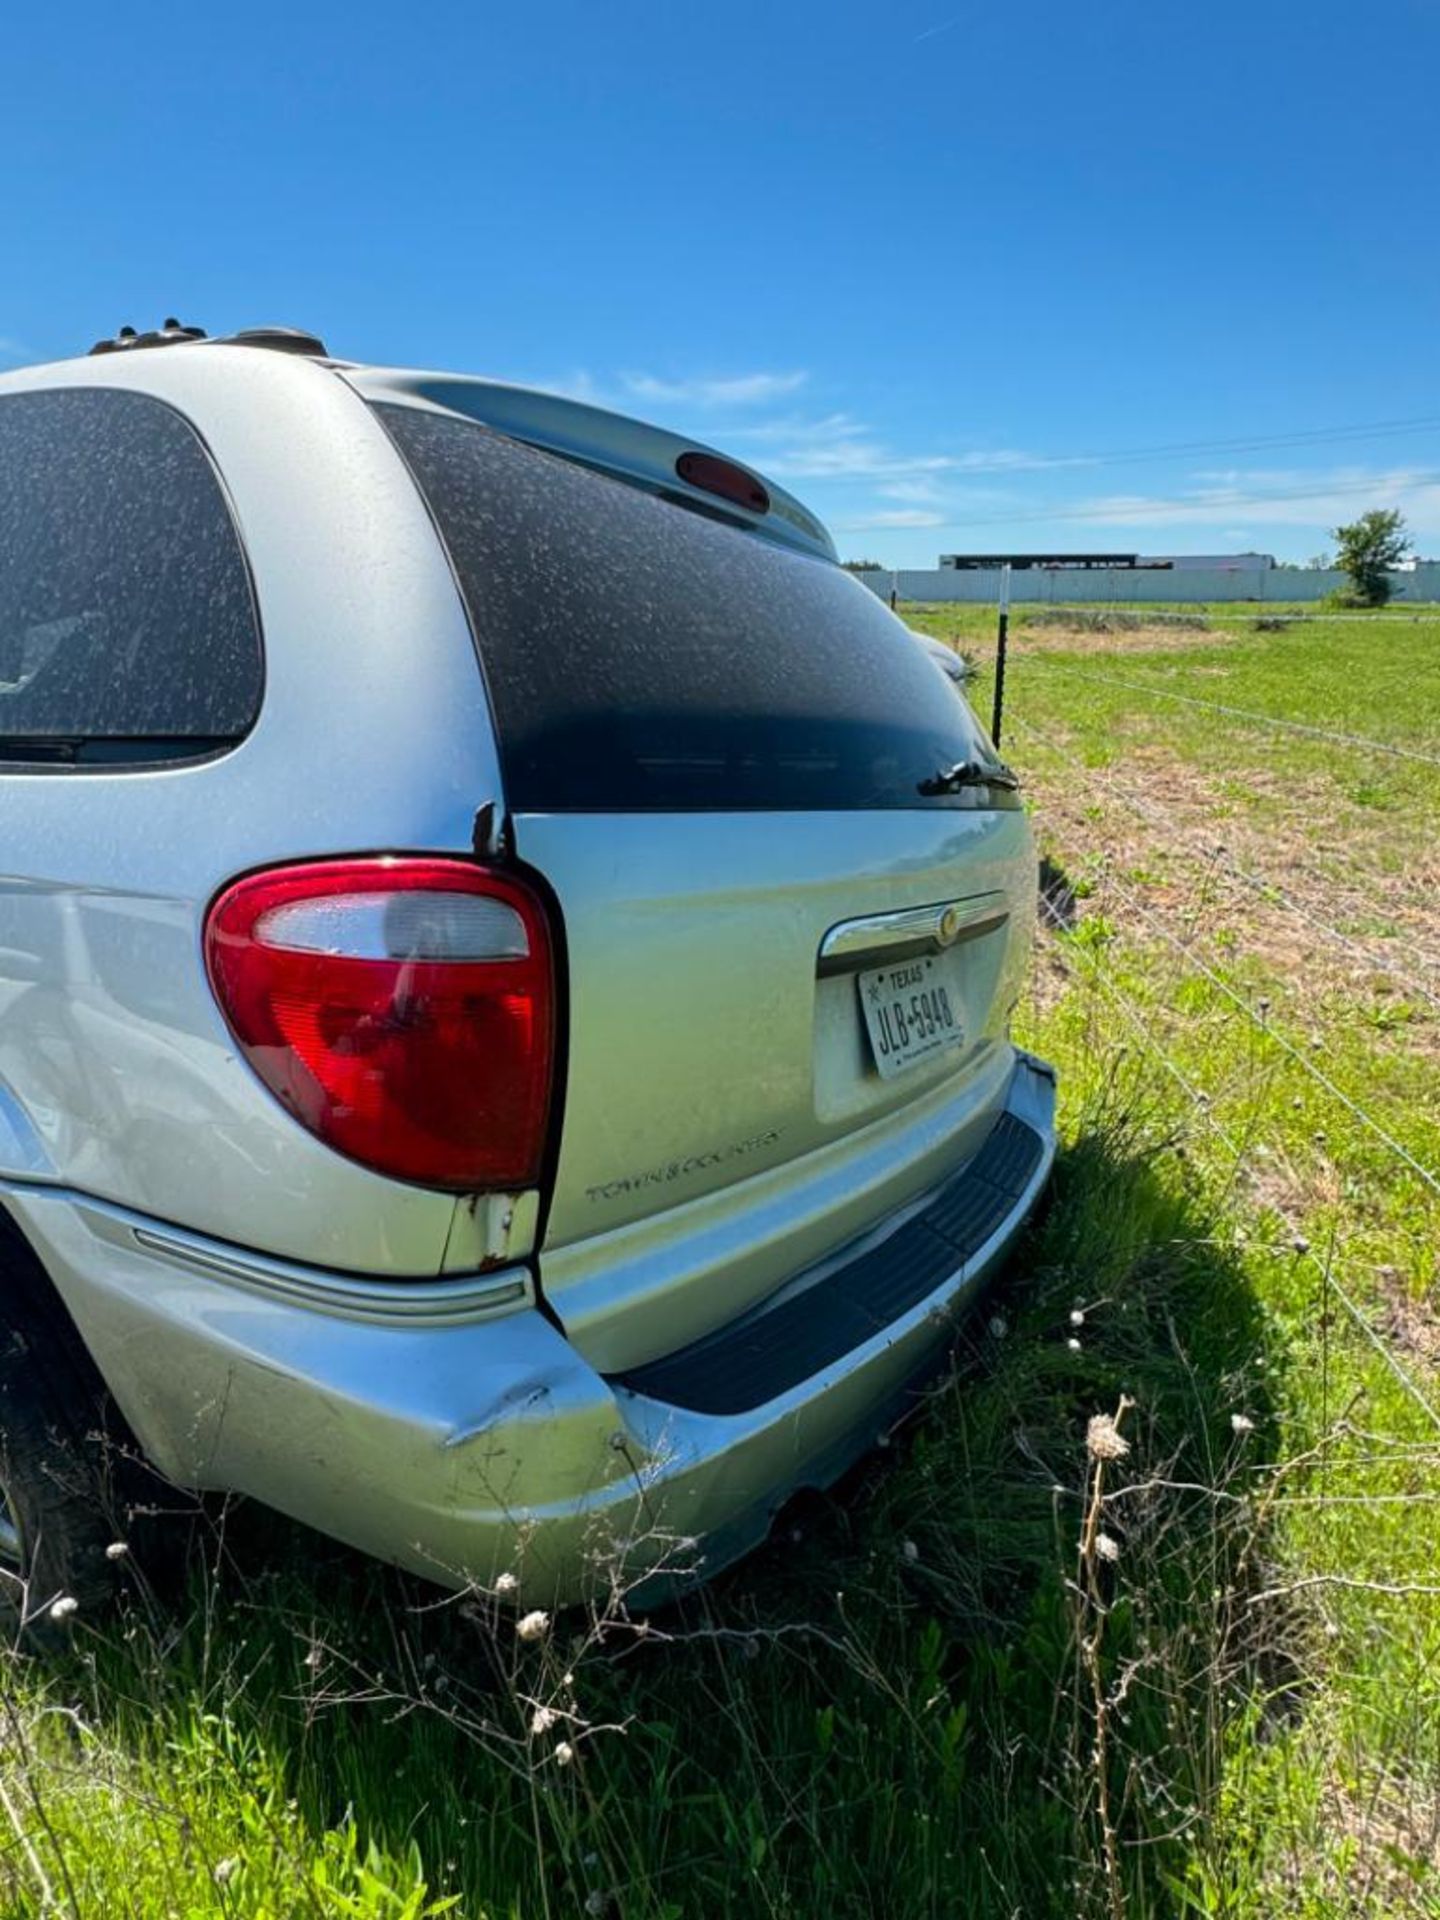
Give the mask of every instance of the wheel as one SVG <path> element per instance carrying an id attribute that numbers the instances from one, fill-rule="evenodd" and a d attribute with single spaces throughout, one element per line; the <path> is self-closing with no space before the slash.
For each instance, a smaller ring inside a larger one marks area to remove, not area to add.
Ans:
<path id="1" fill-rule="evenodd" d="M 0 1639 L 39 1646 L 68 1631 L 71 1619 L 99 1623 L 133 1581 L 137 1551 L 149 1561 L 155 1525 L 142 1508 L 154 1505 L 157 1483 L 143 1464 L 88 1355 L 28 1247 L 0 1219 Z"/>

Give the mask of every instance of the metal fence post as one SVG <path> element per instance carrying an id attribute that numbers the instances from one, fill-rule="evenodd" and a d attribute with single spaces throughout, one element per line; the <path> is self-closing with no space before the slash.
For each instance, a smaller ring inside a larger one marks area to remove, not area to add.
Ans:
<path id="1" fill-rule="evenodd" d="M 994 744 L 998 747 L 1000 743 L 1003 712 L 1009 616 L 1011 565 L 1007 563 L 1001 566 L 1000 577 L 993 711 L 991 733 Z"/>

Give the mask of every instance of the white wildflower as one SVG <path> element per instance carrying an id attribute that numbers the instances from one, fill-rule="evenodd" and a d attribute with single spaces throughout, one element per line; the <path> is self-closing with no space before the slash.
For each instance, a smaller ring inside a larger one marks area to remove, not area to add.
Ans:
<path id="1" fill-rule="evenodd" d="M 1082 1350 L 1082 1344 L 1078 1338 L 1071 1337 L 1067 1340 L 1066 1345 L 1068 1350 L 1073 1353 L 1080 1353 Z"/>
<path id="2" fill-rule="evenodd" d="M 560 1741 L 554 1749 L 554 1758 L 558 1766 L 565 1767 L 571 1765 L 575 1757 L 574 1749 L 571 1744 L 565 1741 Z"/>
<path id="3" fill-rule="evenodd" d="M 550 1623 L 550 1615 L 542 1610 L 535 1610 L 525 1614 L 517 1623 L 516 1632 L 521 1641 L 532 1642 L 541 1640 L 548 1631 Z"/>
<path id="4" fill-rule="evenodd" d="M 105 1550 L 106 1558 L 111 1561 L 118 1561 L 128 1556 L 129 1550 L 127 1543 L 120 1541 L 114 1541 L 107 1546 Z"/>
<path id="5" fill-rule="evenodd" d="M 559 1717 L 555 1710 L 549 1706 L 541 1705 L 535 1709 L 530 1722 L 532 1734 L 539 1735 L 546 1733 L 555 1725 Z"/>
<path id="6" fill-rule="evenodd" d="M 236 1856 L 229 1856 L 218 1861 L 212 1871 L 214 1880 L 217 1885 L 223 1887 L 228 1884 L 240 1867 L 240 1859 Z"/>
<path id="7" fill-rule="evenodd" d="M 501 1573 L 496 1579 L 494 1589 L 496 1595 L 502 1596 L 511 1594 L 518 1590 L 518 1578 L 513 1572 L 506 1571 Z"/>
<path id="8" fill-rule="evenodd" d="M 1072 1310 L 1069 1317 L 1071 1326 L 1078 1328 L 1084 1325 L 1085 1321 L 1085 1315 L 1084 1311 L 1077 1308 Z"/>
<path id="9" fill-rule="evenodd" d="M 52 1603 L 48 1610 L 50 1619 L 56 1622 L 62 1623 L 72 1618 L 79 1610 L 79 1601 L 72 1596 L 61 1596 Z"/>
<path id="10" fill-rule="evenodd" d="M 304 1666 L 311 1671 L 318 1671 L 323 1664 L 323 1651 L 318 1645 L 312 1645 L 307 1652 L 304 1659 Z"/>
<path id="11" fill-rule="evenodd" d="M 1122 1460 L 1130 1452 L 1130 1445 L 1119 1432 L 1114 1417 L 1107 1413 L 1100 1413 L 1091 1417 L 1088 1423 L 1086 1439 L 1087 1451 L 1092 1458 L 1104 1461 Z"/>
<path id="12" fill-rule="evenodd" d="M 1098 1557 L 1107 1562 L 1113 1563 L 1119 1560 L 1121 1551 L 1118 1541 L 1103 1531 L 1097 1534 L 1095 1541 L 1095 1550 Z"/>
<path id="13" fill-rule="evenodd" d="M 1007 1322 L 1003 1316 L 996 1314 L 989 1319 L 988 1330 L 992 1338 L 998 1341 L 1003 1340 L 1007 1335 L 1009 1330 Z"/>
<path id="14" fill-rule="evenodd" d="M 1254 1430 L 1255 1422 L 1248 1416 L 1239 1412 L 1231 1414 L 1231 1423 L 1232 1431 L 1238 1435 L 1246 1435 Z"/>
<path id="15" fill-rule="evenodd" d="M 609 1909 L 609 1896 L 603 1891 L 598 1889 L 592 1891 L 587 1897 L 583 1911 L 590 1916 L 604 1916 Z"/>
<path id="16" fill-rule="evenodd" d="M 921 1557 L 917 1544 L 912 1540 L 907 1539 L 902 1544 L 902 1553 L 905 1560 L 911 1563 L 917 1563 Z"/>

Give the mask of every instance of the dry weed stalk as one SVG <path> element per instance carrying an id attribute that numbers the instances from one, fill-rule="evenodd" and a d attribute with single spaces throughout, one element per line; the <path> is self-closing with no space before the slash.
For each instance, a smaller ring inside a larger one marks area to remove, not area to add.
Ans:
<path id="1" fill-rule="evenodd" d="M 1106 1468 L 1127 1456 L 1130 1447 L 1119 1429 L 1134 1402 L 1122 1394 L 1114 1415 L 1096 1414 L 1087 1428 L 1087 1481 L 1085 1514 L 1079 1542 L 1076 1592 L 1079 1599 L 1078 1648 L 1089 1698 L 1093 1735 L 1091 1752 L 1109 1911 L 1113 1920 L 1125 1920 L 1127 1906 L 1120 1867 L 1118 1838 L 1112 1810 L 1109 1781 L 1109 1719 L 1111 1707 L 1102 1665 L 1103 1628 L 1108 1611 L 1103 1592 L 1103 1568 L 1118 1558 L 1118 1548 L 1103 1528 Z"/>

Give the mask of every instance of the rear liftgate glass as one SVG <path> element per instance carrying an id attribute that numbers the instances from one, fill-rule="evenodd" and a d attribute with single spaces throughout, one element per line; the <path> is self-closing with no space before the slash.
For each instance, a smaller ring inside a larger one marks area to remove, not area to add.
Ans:
<path id="1" fill-rule="evenodd" d="M 837 565 L 792 551 L 734 523 L 721 499 L 706 513 L 437 411 L 382 402 L 376 409 L 426 497 L 456 573 L 489 690 L 517 852 L 551 887 L 564 920 L 569 994 L 564 1115 L 539 1271 L 547 1298 L 586 1356 L 612 1372 L 682 1348 L 741 1313 L 815 1258 L 942 1177 L 994 1119 L 1005 1078 L 1003 1027 L 1017 942 L 1008 909 L 1032 868 L 1015 793 L 948 774 L 1000 765 L 961 695 L 881 601 Z M 756 1225 L 734 1213 L 707 1239 L 706 1201 L 741 1185 L 754 1196 L 769 1169 L 793 1166 L 798 1184 L 824 1149 L 871 1125 L 896 1142 L 860 1197 L 840 1195 L 803 1231 L 783 1208 Z M 961 945 L 861 949 L 835 971 L 821 970 L 821 946 L 839 924 L 1001 894 L 993 929 Z M 954 1094 L 957 1104 L 943 1125 L 923 1115 Z"/>

